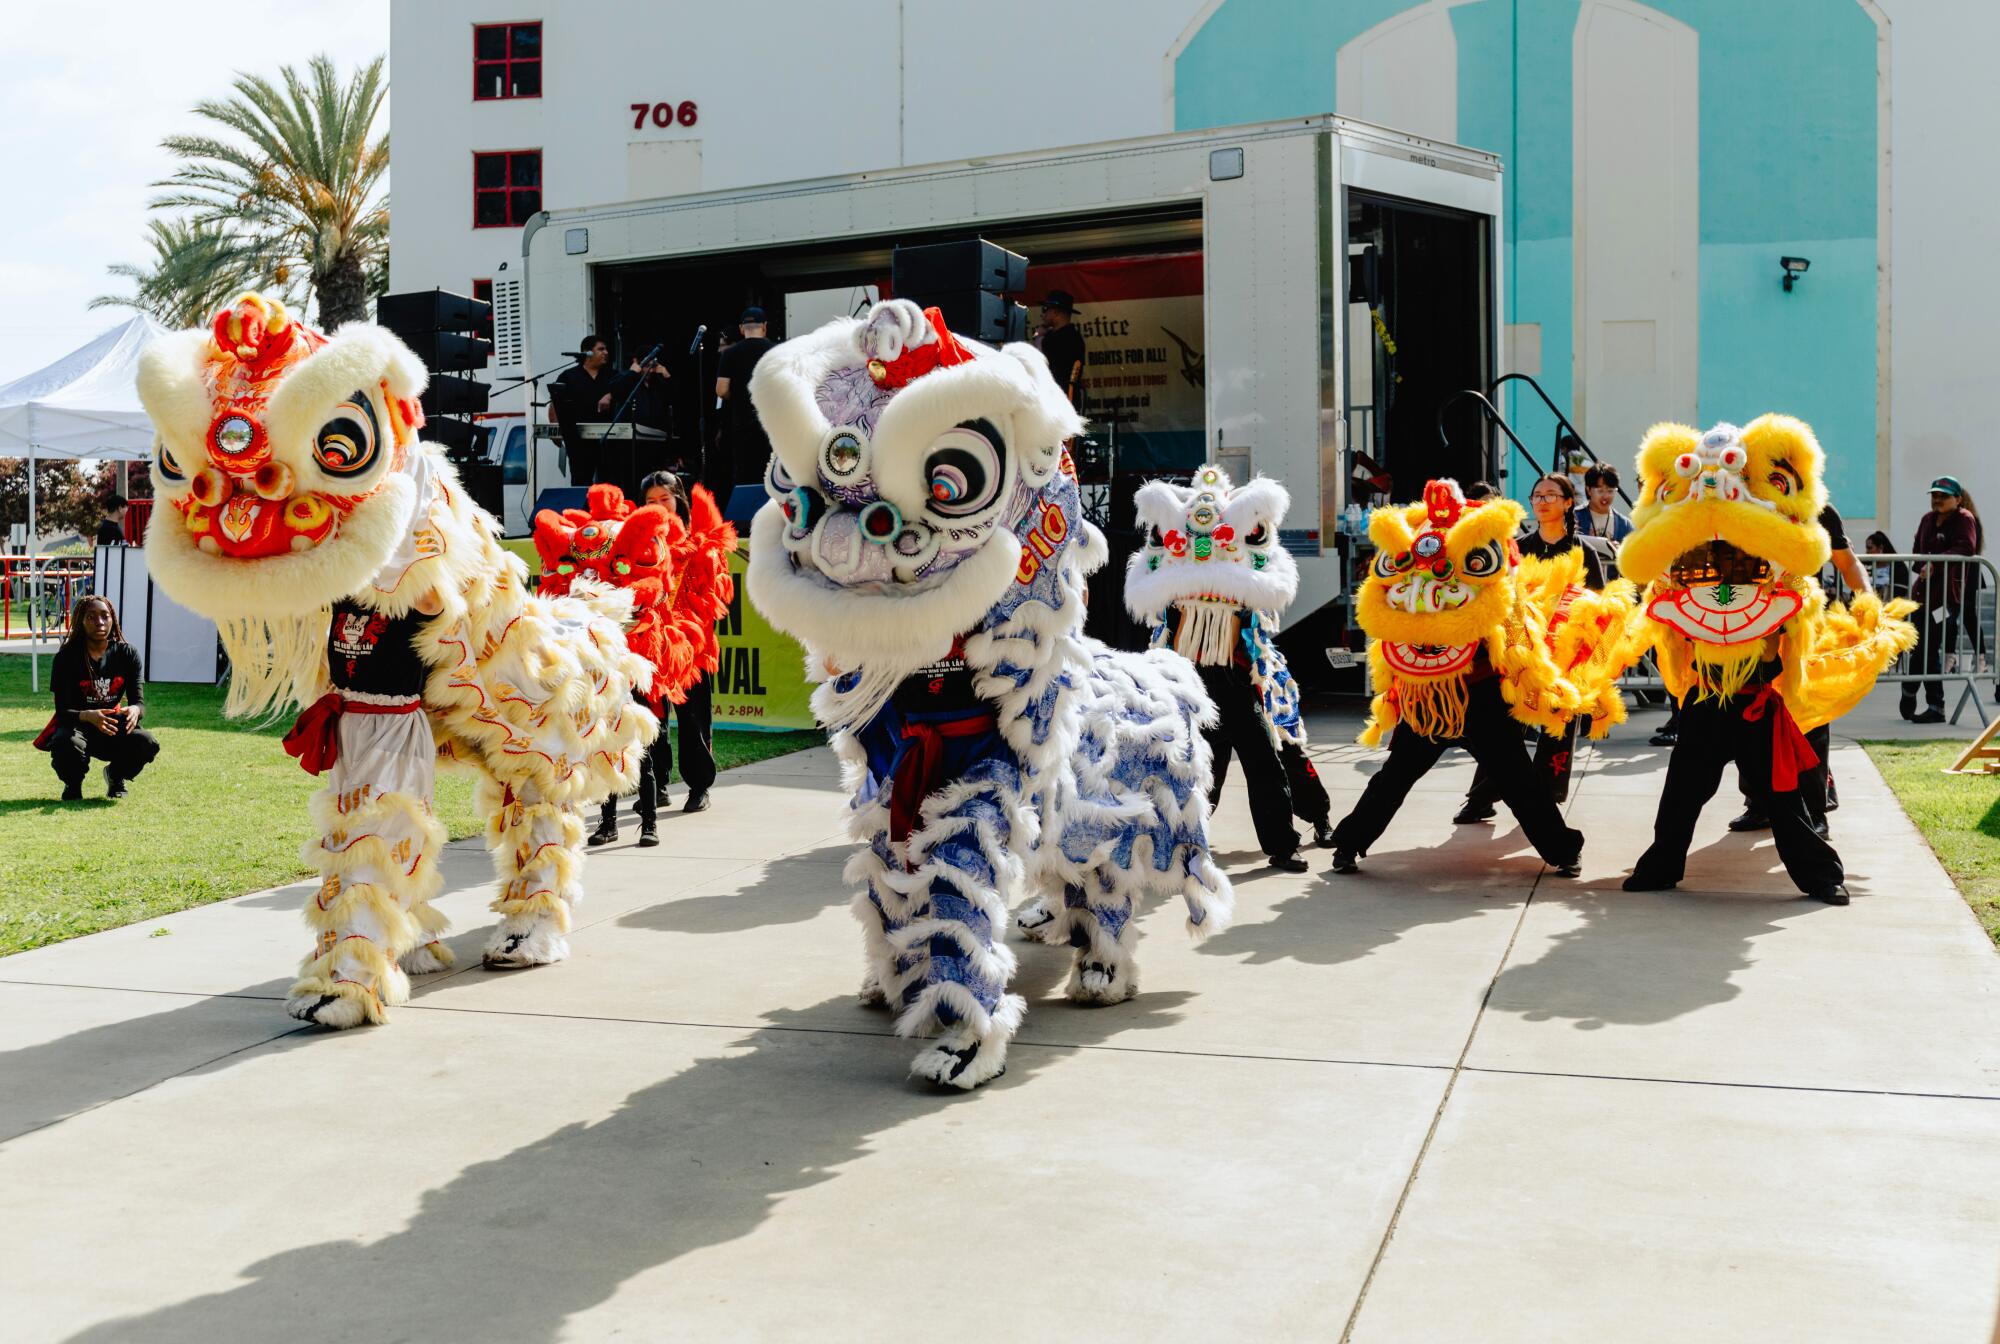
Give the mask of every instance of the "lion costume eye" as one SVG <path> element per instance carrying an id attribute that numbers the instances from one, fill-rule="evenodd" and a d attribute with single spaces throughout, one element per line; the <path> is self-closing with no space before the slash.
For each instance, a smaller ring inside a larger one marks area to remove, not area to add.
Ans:
<path id="1" fill-rule="evenodd" d="M 1792 479 L 1786 472 L 1773 470 L 1768 477 L 1768 483 L 1782 496 L 1789 496 L 1794 489 Z"/>
<path id="2" fill-rule="evenodd" d="M 1373 567 L 1376 575 L 1384 579 L 1392 579 L 1397 577 L 1409 568 L 1410 557 L 1408 552 L 1394 553 L 1387 550 L 1382 550 L 1377 552 Z"/>
<path id="3" fill-rule="evenodd" d="M 368 471 L 376 463 L 378 452 L 378 430 L 373 401 L 365 392 L 357 391 L 335 407 L 332 414 L 319 430 L 314 443 L 314 460 L 322 472 L 335 478 L 352 478 Z"/>
<path id="4" fill-rule="evenodd" d="M 981 512 L 993 503 L 1001 483 L 1000 434 L 988 420 L 969 421 L 943 433 L 933 444 L 924 466 L 931 511 L 945 517 L 961 519 Z"/>
<path id="5" fill-rule="evenodd" d="M 1267 524 L 1260 522 L 1244 537 L 1244 544 L 1251 547 L 1262 547 L 1268 545 L 1270 541 L 1270 531 Z"/>
<path id="6" fill-rule="evenodd" d="M 1158 525 L 1149 525 L 1146 535 L 1146 545 L 1155 549 L 1164 547 L 1164 539 Z"/>
<path id="7" fill-rule="evenodd" d="M 1500 543 L 1493 541 L 1468 553 L 1461 564 L 1467 577 L 1478 578 L 1491 577 L 1500 571 L 1504 559 Z"/>
<path id="8" fill-rule="evenodd" d="M 164 439 L 158 439 L 156 443 L 157 453 L 156 458 L 157 470 L 162 478 L 173 483 L 180 483 L 186 479 L 185 473 L 166 445 Z"/>

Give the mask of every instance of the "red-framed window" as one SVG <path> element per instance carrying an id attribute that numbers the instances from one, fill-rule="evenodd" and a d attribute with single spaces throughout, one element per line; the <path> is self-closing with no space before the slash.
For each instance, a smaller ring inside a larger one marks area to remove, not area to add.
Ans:
<path id="1" fill-rule="evenodd" d="M 541 208 L 542 150 L 534 150 L 474 153 L 474 228 L 519 227 Z"/>
<path id="2" fill-rule="evenodd" d="M 542 23 L 530 22 L 477 25 L 474 29 L 474 99 L 478 101 L 541 97 Z"/>
<path id="3" fill-rule="evenodd" d="M 487 303 L 490 310 L 485 321 L 479 324 L 474 334 L 490 342 L 494 339 L 493 330 L 493 316 L 490 309 L 493 299 L 493 280 L 489 278 L 472 279 L 470 295 L 473 299 Z"/>

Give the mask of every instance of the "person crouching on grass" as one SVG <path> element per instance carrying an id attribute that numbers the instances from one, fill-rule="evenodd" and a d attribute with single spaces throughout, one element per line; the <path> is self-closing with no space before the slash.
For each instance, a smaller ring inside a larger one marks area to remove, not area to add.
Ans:
<path id="1" fill-rule="evenodd" d="M 143 672 L 138 652 L 125 641 L 110 599 L 94 594 L 77 599 L 71 613 L 69 634 L 50 665 L 55 714 L 33 745 L 50 753 L 52 767 L 63 783 L 63 801 L 78 801 L 91 759 L 106 761 L 107 798 L 124 797 L 127 783 L 158 755 L 159 743 L 154 736 L 138 727 L 143 710 Z"/>

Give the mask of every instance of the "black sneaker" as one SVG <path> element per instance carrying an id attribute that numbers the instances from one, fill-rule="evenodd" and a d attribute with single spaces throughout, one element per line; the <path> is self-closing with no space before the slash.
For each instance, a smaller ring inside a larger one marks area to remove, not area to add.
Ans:
<path id="1" fill-rule="evenodd" d="M 1746 832 L 1766 830 L 1770 828 L 1771 822 L 1767 816 L 1753 808 L 1747 809 L 1727 823 L 1727 829 L 1732 832 Z"/>
<path id="2" fill-rule="evenodd" d="M 1904 700 L 1899 703 L 1899 711 L 1902 718 L 1906 721 L 1914 720 L 1916 716 L 1915 700 Z M 1995 693 L 2000 696 L 2000 690 Z"/>
<path id="3" fill-rule="evenodd" d="M 1643 877 L 1635 871 L 1623 881 L 1622 890 L 1629 892 L 1647 892 L 1673 890 L 1677 885 L 1677 881 L 1667 881 L 1655 878 Z"/>
<path id="4" fill-rule="evenodd" d="M 1284 855 L 1269 856 L 1268 862 L 1271 866 L 1282 871 L 1293 873 L 1302 873 L 1307 871 L 1309 866 L 1306 860 L 1295 851 Z"/>
<path id="5" fill-rule="evenodd" d="M 644 820 L 642 824 L 637 843 L 639 847 L 654 847 L 660 844 L 655 822 L 651 820 Z"/>
<path id="6" fill-rule="evenodd" d="M 1812 899 L 1834 906 L 1846 906 L 1850 904 L 1850 894 L 1843 884 L 1836 884 L 1810 893 Z"/>
<path id="7" fill-rule="evenodd" d="M 1677 731 L 1663 731 L 1655 734 L 1649 739 L 1649 743 L 1654 746 L 1671 747 L 1677 744 L 1678 736 Z"/>
<path id="8" fill-rule="evenodd" d="M 615 817 L 604 820 L 597 829 L 587 837 L 586 844 L 591 847 L 596 847 L 617 841 L 619 830 Z"/>
<path id="9" fill-rule="evenodd" d="M 1358 853 L 1350 849 L 1336 849 L 1331 866 L 1331 872 L 1338 874 L 1352 874 L 1358 872 Z"/>
<path id="10" fill-rule="evenodd" d="M 1496 809 L 1490 804 L 1467 801 L 1452 818 L 1455 825 L 1468 825 L 1490 820 L 1496 816 Z"/>
<path id="11" fill-rule="evenodd" d="M 1931 708 L 1910 717 L 1910 722 L 1917 724 L 1942 724 L 1947 722 L 1947 717 L 1941 709 Z"/>
<path id="12" fill-rule="evenodd" d="M 66 783 L 61 796 L 61 800 L 66 802 L 81 801 L 83 797 L 81 782 L 75 783 Z"/>
<path id="13" fill-rule="evenodd" d="M 127 781 L 119 777 L 107 774 L 107 790 L 106 797 L 110 799 L 118 799 L 127 796 Z"/>
<path id="14" fill-rule="evenodd" d="M 1333 847 L 1335 843 L 1335 836 L 1333 828 L 1330 822 L 1323 821 L 1314 825 L 1313 831 L 1314 843 L 1316 847 L 1324 849 Z"/>
<path id="15" fill-rule="evenodd" d="M 696 813 L 708 810 L 711 805 L 710 797 L 706 790 L 690 793 L 682 809 L 684 813 Z"/>
<path id="16" fill-rule="evenodd" d="M 1581 871 L 1581 858 L 1582 846 L 1579 844 L 1577 851 L 1566 861 L 1557 865 L 1552 865 L 1554 871 L 1558 876 L 1566 878 L 1575 878 L 1579 876 Z"/>

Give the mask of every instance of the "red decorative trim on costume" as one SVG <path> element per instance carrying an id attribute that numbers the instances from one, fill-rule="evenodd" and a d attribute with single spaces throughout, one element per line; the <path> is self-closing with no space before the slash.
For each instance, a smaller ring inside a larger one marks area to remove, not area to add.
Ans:
<path id="1" fill-rule="evenodd" d="M 895 390 L 940 367 L 949 367 L 969 362 L 974 358 L 946 327 L 940 308 L 930 307 L 922 310 L 935 338 L 923 344 L 909 346 L 894 360 L 869 359 L 867 369 L 870 377 L 879 387 Z"/>
<path id="2" fill-rule="evenodd" d="M 1772 764 L 1770 785 L 1774 792 L 1791 792 L 1797 790 L 1800 775 L 1819 766 L 1820 758 L 1797 724 L 1775 683 L 1765 682 L 1758 687 L 1756 695 L 1743 709 L 1742 716 L 1746 722 L 1760 721 L 1768 711 L 1772 721 Z"/>

